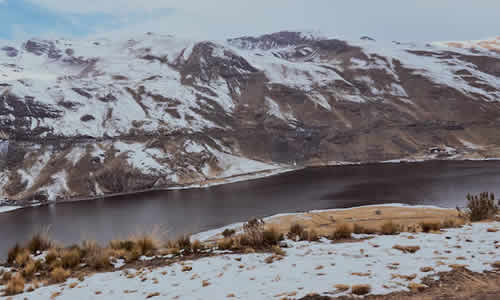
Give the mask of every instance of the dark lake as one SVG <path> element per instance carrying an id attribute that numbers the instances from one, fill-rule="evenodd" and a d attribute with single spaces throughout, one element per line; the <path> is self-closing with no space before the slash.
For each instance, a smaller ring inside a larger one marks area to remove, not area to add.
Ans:
<path id="1" fill-rule="evenodd" d="M 200 189 L 152 192 L 88 201 L 75 202 L 31 208 L 0 214 L 0 258 L 5 256 L 7 249 L 17 242 L 23 242 L 41 228 L 50 227 L 51 238 L 66 244 L 75 243 L 85 239 L 93 239 L 103 242 L 119 237 L 126 237 L 133 233 L 148 231 L 160 225 L 161 231 L 168 231 L 170 237 L 212 229 L 229 224 L 248 220 L 254 217 L 263 217 L 279 213 L 390 203 L 421 204 L 448 207 L 465 206 L 465 194 L 489 191 L 500 195 L 500 161 L 433 161 L 420 163 L 380 164 L 312 168 L 261 179 Z"/>

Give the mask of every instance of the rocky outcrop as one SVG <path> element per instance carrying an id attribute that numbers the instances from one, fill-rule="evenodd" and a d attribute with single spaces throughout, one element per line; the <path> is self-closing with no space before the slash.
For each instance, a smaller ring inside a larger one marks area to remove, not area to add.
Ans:
<path id="1" fill-rule="evenodd" d="M 459 48 L 445 44 L 422 45 L 394 43 L 385 44 L 366 37 L 355 41 L 346 41 L 297 32 L 281 32 L 264 36 L 230 39 L 226 43 L 188 41 L 169 36 L 149 34 L 126 40 L 31 40 L 21 45 L 0 45 L 0 133 L 8 148 L 4 152 L 0 180 L 1 194 L 12 201 L 23 203 L 33 200 L 47 201 L 70 198 L 86 197 L 156 188 L 168 188 L 222 180 L 235 175 L 296 166 L 335 164 L 339 162 L 370 162 L 405 158 L 464 157 L 485 158 L 499 155 L 500 95 L 499 54 L 488 48 Z"/>

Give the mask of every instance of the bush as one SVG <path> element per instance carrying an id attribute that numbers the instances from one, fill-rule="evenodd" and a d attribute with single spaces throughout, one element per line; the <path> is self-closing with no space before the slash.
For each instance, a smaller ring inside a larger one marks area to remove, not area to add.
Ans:
<path id="1" fill-rule="evenodd" d="M 47 250 L 52 247 L 52 243 L 49 238 L 47 233 L 40 233 L 40 232 L 33 235 L 33 236 L 29 241 L 27 245 L 27 247 L 32 254 L 36 254 L 39 250 L 41 252 Z"/>
<path id="2" fill-rule="evenodd" d="M 422 229 L 423 232 L 428 233 L 432 231 L 439 231 L 441 228 L 441 224 L 438 222 L 421 222 L 420 225 Z"/>
<path id="3" fill-rule="evenodd" d="M 371 286 L 369 285 L 353 285 L 351 289 L 353 294 L 358 295 L 365 295 L 371 292 Z"/>
<path id="4" fill-rule="evenodd" d="M 203 249 L 203 245 L 202 244 L 199 240 L 196 240 L 191 243 L 191 248 L 194 254 L 198 253 Z"/>
<path id="5" fill-rule="evenodd" d="M 234 229 L 225 229 L 222 233 L 223 237 L 226 238 L 232 237 L 236 232 Z"/>
<path id="6" fill-rule="evenodd" d="M 31 261 L 31 257 L 29 251 L 26 249 L 22 249 L 17 255 L 15 259 L 15 264 L 19 266 L 24 266 Z"/>
<path id="7" fill-rule="evenodd" d="M 27 263 L 22 272 L 22 275 L 26 278 L 31 278 L 37 271 L 39 265 L 33 261 L 31 259 L 31 261 Z"/>
<path id="8" fill-rule="evenodd" d="M 387 221 L 389 222 L 384 223 L 381 228 L 381 233 L 384 235 L 394 235 L 398 234 L 400 230 L 399 225 L 396 224 L 391 221 Z"/>
<path id="9" fill-rule="evenodd" d="M 304 234 L 305 230 L 304 226 L 303 226 L 298 223 L 293 223 L 290 228 L 288 235 L 287 233 L 288 238 L 292 240 L 296 240 L 298 236 L 301 239 L 303 239 Z"/>
<path id="10" fill-rule="evenodd" d="M 176 241 L 176 247 L 182 250 L 190 252 L 191 250 L 191 240 L 189 235 L 182 235 L 184 236 L 180 236 Z"/>
<path id="11" fill-rule="evenodd" d="M 109 247 L 114 250 L 119 250 L 132 251 L 132 250 L 135 246 L 135 245 L 134 241 L 130 240 L 113 240 L 109 242 Z"/>
<path id="12" fill-rule="evenodd" d="M 61 255 L 61 257 L 62 267 L 68 269 L 74 268 L 80 264 L 81 256 L 80 250 L 75 248 L 74 249 L 68 250 L 64 250 Z"/>
<path id="13" fill-rule="evenodd" d="M 66 279 L 70 276 L 70 272 L 60 267 L 58 267 L 56 268 L 50 272 L 50 278 L 52 283 L 60 283 L 66 281 Z"/>
<path id="14" fill-rule="evenodd" d="M 467 197 L 468 205 L 467 203 L 468 216 L 471 221 L 474 222 L 480 221 L 492 218 L 498 213 L 499 208 L 495 204 L 495 197 L 493 193 L 489 193 L 485 192 L 475 196 L 468 194 Z"/>
<path id="15" fill-rule="evenodd" d="M 264 247 L 268 247 L 276 245 L 281 241 L 285 238 L 284 237 L 282 233 L 281 235 L 277 229 L 278 228 L 272 227 L 262 232 L 262 237 L 263 245 Z"/>
<path id="16" fill-rule="evenodd" d="M 19 294 L 23 292 L 24 292 L 25 283 L 24 279 L 21 274 L 18 273 L 9 280 L 5 289 L 5 294 L 6 296 Z"/>
<path id="17" fill-rule="evenodd" d="M 347 224 L 340 224 L 338 225 L 337 225 L 335 230 L 330 237 L 331 240 L 335 240 L 350 239 L 352 236 L 352 231 L 351 227 Z"/>
<path id="18" fill-rule="evenodd" d="M 15 263 L 16 258 L 18 255 L 20 253 L 25 249 L 19 245 L 16 242 L 15 246 L 8 250 L 8 254 L 7 259 L 8 264 L 12 264 Z"/>
<path id="19" fill-rule="evenodd" d="M 217 248 L 220 250 L 228 250 L 232 249 L 234 244 L 234 240 L 230 238 L 225 238 L 223 239 L 218 241 L 217 244 Z"/>
<path id="20" fill-rule="evenodd" d="M 150 255 L 158 248 L 158 244 L 156 240 L 151 236 L 147 235 L 142 235 L 134 240 L 135 244 L 135 245 L 139 251 L 142 255 Z"/>
<path id="21" fill-rule="evenodd" d="M 54 248 L 50 248 L 45 257 L 45 261 L 47 265 L 52 265 L 53 262 L 57 260 L 59 255 L 58 251 Z"/>

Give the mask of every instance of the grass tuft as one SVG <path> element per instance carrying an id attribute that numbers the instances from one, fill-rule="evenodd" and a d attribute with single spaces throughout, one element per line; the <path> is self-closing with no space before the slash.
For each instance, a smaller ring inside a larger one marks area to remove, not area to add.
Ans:
<path id="1" fill-rule="evenodd" d="M 419 224 L 422 229 L 423 232 L 427 233 L 431 232 L 438 231 L 441 229 L 441 224 L 438 222 L 423 222 Z"/>
<path id="2" fill-rule="evenodd" d="M 395 235 L 399 233 L 400 231 L 400 227 L 399 225 L 392 222 L 392 221 L 388 221 L 384 223 L 381 228 L 381 234 L 386 235 Z"/>
<path id="3" fill-rule="evenodd" d="M 26 247 L 32 254 L 36 254 L 39 252 L 45 251 L 52 247 L 52 243 L 53 244 L 48 235 L 48 232 L 39 232 L 35 234 L 34 234 L 30 240 L 28 242 Z"/>
<path id="4" fill-rule="evenodd" d="M 361 285 L 353 285 L 351 289 L 353 294 L 361 296 L 361 295 L 365 295 L 371 292 L 371 286 L 369 285 L 363 284 L 359 284 Z"/>
<path id="5" fill-rule="evenodd" d="M 339 240 L 350 239 L 352 236 L 352 231 L 351 227 L 347 224 L 339 224 L 338 226 L 337 224 L 335 231 L 331 234 L 329 238 L 332 240 Z"/>
<path id="6" fill-rule="evenodd" d="M 25 282 L 25 281 L 21 274 L 18 273 L 15 275 L 9 280 L 5 289 L 5 295 L 7 296 L 19 294 L 23 292 L 24 292 Z"/>
<path id="7" fill-rule="evenodd" d="M 66 281 L 66 279 L 70 276 L 70 272 L 66 270 L 61 267 L 57 267 L 50 272 L 50 279 L 52 283 L 60 283 Z"/>

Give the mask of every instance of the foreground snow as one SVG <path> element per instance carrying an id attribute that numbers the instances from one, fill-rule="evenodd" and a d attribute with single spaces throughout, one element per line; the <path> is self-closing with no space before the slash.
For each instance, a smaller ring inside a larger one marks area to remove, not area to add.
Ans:
<path id="1" fill-rule="evenodd" d="M 207 294 L 212 299 L 223 299 L 233 295 L 237 299 L 270 299 L 288 296 L 299 298 L 312 292 L 339 296 L 350 292 L 335 292 L 334 284 L 371 284 L 373 294 L 385 294 L 406 290 L 410 281 L 397 276 L 415 276 L 412 282 L 419 283 L 423 277 L 446 271 L 451 271 L 454 264 L 465 265 L 470 271 L 481 272 L 492 270 L 491 263 L 500 260 L 500 251 L 494 247 L 500 237 L 500 233 L 487 232 L 488 228 L 500 228 L 500 222 L 486 224 L 475 224 L 461 228 L 447 230 L 439 234 L 416 234 L 406 233 L 396 236 L 376 236 L 371 239 L 358 242 L 333 244 L 327 240 L 315 243 L 286 241 L 291 247 L 285 250 L 287 254 L 284 258 L 269 264 L 264 261 L 271 254 L 249 254 L 245 255 L 225 254 L 216 257 L 184 262 L 193 269 L 183 273 L 183 265 L 179 263 L 149 271 L 145 270 L 133 278 L 128 278 L 123 271 L 94 275 L 81 282 L 73 279 L 65 284 L 40 288 L 33 292 L 16 296 L 12 299 L 49 299 L 56 291 L 61 293 L 56 299 L 145 299 L 148 295 L 155 294 L 162 299 L 207 299 Z M 407 246 L 421 246 L 420 250 L 411 255 L 392 248 L 396 245 Z M 432 271 L 425 273 L 420 270 L 424 267 L 433 267 Z M 79 285 L 74 288 L 67 287 L 74 282 Z M 128 270 L 132 274 L 136 274 L 138 270 Z"/>

